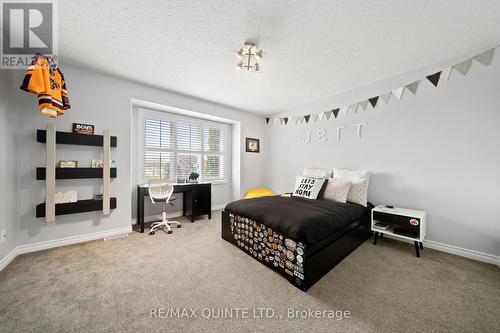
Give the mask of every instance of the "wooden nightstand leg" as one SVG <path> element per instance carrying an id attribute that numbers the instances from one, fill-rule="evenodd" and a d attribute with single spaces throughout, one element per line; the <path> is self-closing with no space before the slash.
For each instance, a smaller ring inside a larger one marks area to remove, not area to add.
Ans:
<path id="1" fill-rule="evenodd" d="M 420 246 L 420 249 L 424 250 L 423 249 L 423 242 L 419 242 Z"/>
<path id="2" fill-rule="evenodd" d="M 418 241 L 414 241 L 415 249 L 417 258 L 418 257 L 420 257 L 419 244 L 419 242 Z"/>
<path id="3" fill-rule="evenodd" d="M 376 245 L 378 236 L 378 232 L 375 232 L 374 235 L 374 239 L 373 244 Z"/>

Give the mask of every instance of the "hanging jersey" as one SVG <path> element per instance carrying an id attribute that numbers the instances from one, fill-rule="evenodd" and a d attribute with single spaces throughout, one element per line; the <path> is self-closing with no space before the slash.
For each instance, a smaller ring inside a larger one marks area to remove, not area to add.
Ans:
<path id="1" fill-rule="evenodd" d="M 37 95 L 39 105 L 39 109 L 41 113 L 52 118 L 56 118 L 63 115 L 65 111 L 70 108 L 69 98 L 63 74 L 58 67 L 52 68 L 47 58 L 42 56 L 36 56 L 27 72 L 20 88 L 26 91 Z"/>

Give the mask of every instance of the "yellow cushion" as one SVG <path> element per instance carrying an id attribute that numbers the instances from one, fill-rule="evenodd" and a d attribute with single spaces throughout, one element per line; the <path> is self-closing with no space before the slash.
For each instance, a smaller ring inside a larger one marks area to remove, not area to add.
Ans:
<path id="1" fill-rule="evenodd" d="M 247 199 L 260 197 L 271 196 L 276 195 L 271 190 L 264 188 L 258 188 L 256 189 L 251 189 L 246 192 L 244 196 L 244 199 Z"/>

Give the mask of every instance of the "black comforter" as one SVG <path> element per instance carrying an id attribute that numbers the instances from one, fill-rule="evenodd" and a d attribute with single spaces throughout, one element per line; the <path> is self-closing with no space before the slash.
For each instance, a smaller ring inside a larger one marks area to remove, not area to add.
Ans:
<path id="1" fill-rule="evenodd" d="M 303 242 L 308 246 L 313 245 L 328 237 L 347 226 L 358 221 L 368 213 L 369 208 L 356 204 L 348 203 L 341 203 L 323 200 L 314 200 L 297 197 L 290 197 L 273 196 L 250 199 L 245 199 L 232 202 L 227 205 L 225 210 L 260 222 L 271 228 L 284 234 L 297 241 Z"/>

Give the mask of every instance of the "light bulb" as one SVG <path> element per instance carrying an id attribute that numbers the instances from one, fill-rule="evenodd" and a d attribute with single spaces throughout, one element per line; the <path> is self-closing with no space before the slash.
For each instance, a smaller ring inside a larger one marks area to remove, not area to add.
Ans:
<path id="1" fill-rule="evenodd" d="M 241 48 L 240 50 L 236 52 L 237 57 L 241 59 L 243 57 L 244 53 L 244 52 Z"/>
<path id="2" fill-rule="evenodd" d="M 254 68 L 257 73 L 260 69 L 260 65 L 257 63 L 255 63 Z"/>
<path id="3" fill-rule="evenodd" d="M 242 62 L 241 61 L 240 63 L 236 64 L 236 68 L 238 71 L 242 70 L 243 66 Z"/>
<path id="4" fill-rule="evenodd" d="M 256 59 L 260 59 L 259 60 L 263 58 L 263 50 L 259 50 L 255 55 Z"/>

